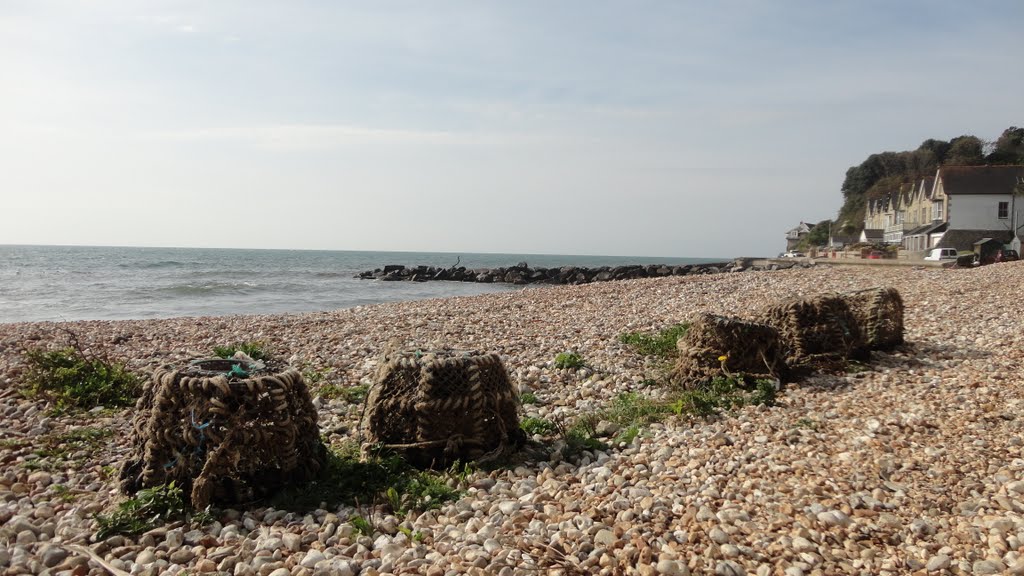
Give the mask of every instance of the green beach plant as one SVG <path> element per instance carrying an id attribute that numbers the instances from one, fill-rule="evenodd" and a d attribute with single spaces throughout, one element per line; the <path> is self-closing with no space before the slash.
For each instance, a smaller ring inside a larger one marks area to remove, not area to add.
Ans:
<path id="1" fill-rule="evenodd" d="M 547 435 L 555 432 L 557 428 L 555 424 L 548 420 L 536 417 L 525 417 L 520 422 L 520 428 L 531 436 L 539 434 L 540 435 Z"/>
<path id="2" fill-rule="evenodd" d="M 199 526 L 211 522 L 212 518 L 208 511 L 195 511 L 187 504 L 180 487 L 173 482 L 141 490 L 136 495 L 121 502 L 113 513 L 106 515 L 97 515 L 96 519 L 99 529 L 96 536 L 99 541 L 117 534 L 136 535 L 162 525 L 183 520 L 192 525 Z"/>
<path id="3" fill-rule="evenodd" d="M 212 351 L 217 357 L 224 358 L 230 358 L 237 352 L 242 352 L 254 360 L 268 360 L 270 356 L 267 350 L 265 343 L 258 341 L 248 341 L 222 346 L 215 346 Z"/>
<path id="4" fill-rule="evenodd" d="M 585 366 L 585 361 L 580 355 L 574 352 L 564 352 L 559 354 L 555 357 L 554 364 L 555 367 L 561 369 L 575 369 Z"/>
<path id="5" fill-rule="evenodd" d="M 642 332 L 628 332 L 619 336 L 620 342 L 629 346 L 642 355 L 657 356 L 667 358 L 677 356 L 677 341 L 686 334 L 690 327 L 689 323 L 680 323 L 668 327 L 654 334 Z"/>
<path id="6" fill-rule="evenodd" d="M 346 402 L 353 404 L 359 404 L 365 401 L 369 391 L 370 385 L 344 386 L 333 383 L 325 383 L 316 390 L 317 394 L 326 399 L 341 399 Z"/>
<path id="7" fill-rule="evenodd" d="M 644 427 L 671 417 L 688 416 L 704 418 L 749 405 L 774 405 L 777 393 L 775 381 L 758 380 L 748 384 L 740 374 L 726 378 L 718 378 L 697 389 L 676 391 L 663 398 L 656 399 L 633 392 L 620 394 L 602 409 L 579 415 L 571 420 L 558 420 L 551 422 L 528 418 L 522 421 L 521 426 L 530 433 L 532 429 L 542 434 L 557 433 L 565 442 L 564 456 L 571 458 L 577 456 L 584 450 L 604 450 L 609 448 L 600 437 L 609 435 L 611 444 L 631 443 L 641 432 Z M 554 431 L 548 430 L 547 425 L 554 426 Z M 611 427 L 606 429 L 604 423 L 611 423 Z M 603 429 L 603 434 L 599 434 L 599 429 Z"/>
<path id="8" fill-rule="evenodd" d="M 520 403 L 523 405 L 533 405 L 538 403 L 538 398 L 534 393 L 530 392 L 526 392 L 520 395 Z"/>
<path id="9" fill-rule="evenodd" d="M 356 533 L 366 536 L 372 536 L 373 532 L 374 532 L 372 524 L 363 516 L 357 513 L 353 513 L 348 520 Z"/>
<path id="10" fill-rule="evenodd" d="M 317 478 L 303 485 L 287 488 L 273 497 L 269 503 L 277 509 L 312 510 L 326 505 L 330 507 L 355 504 L 359 502 L 384 502 L 396 514 L 433 509 L 462 496 L 461 487 L 470 473 L 450 470 L 442 472 L 416 470 L 396 454 L 384 451 L 373 452 L 365 458 L 361 458 L 355 442 L 330 448 L 326 461 Z"/>
<path id="11" fill-rule="evenodd" d="M 25 353 L 29 365 L 24 378 L 25 388 L 21 391 L 29 398 L 41 397 L 50 400 L 58 411 L 73 409 L 87 410 L 98 407 L 125 407 L 134 405 L 141 390 L 139 378 L 130 372 L 122 364 L 110 362 L 107 358 L 86 353 L 76 345 L 57 350 L 29 349 Z"/>

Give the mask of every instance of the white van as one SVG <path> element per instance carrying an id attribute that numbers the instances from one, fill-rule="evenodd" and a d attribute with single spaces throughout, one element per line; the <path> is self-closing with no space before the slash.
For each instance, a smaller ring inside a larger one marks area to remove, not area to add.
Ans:
<path id="1" fill-rule="evenodd" d="M 930 250 L 927 256 L 923 260 L 934 261 L 957 260 L 958 254 L 956 249 L 948 248 L 935 248 Z"/>

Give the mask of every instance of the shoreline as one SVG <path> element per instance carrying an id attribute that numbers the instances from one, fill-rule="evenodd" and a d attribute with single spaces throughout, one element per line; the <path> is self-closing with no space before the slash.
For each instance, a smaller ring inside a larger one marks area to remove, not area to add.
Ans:
<path id="1" fill-rule="evenodd" d="M 22 344 L 48 345 L 62 326 L 78 331 L 84 346 L 102 348 L 137 371 L 206 354 L 216 345 L 264 339 L 273 354 L 295 365 L 330 371 L 330 380 L 346 387 L 369 383 L 386 346 L 467 348 L 500 353 L 518 391 L 534 393 L 541 403 L 524 407 L 524 415 L 548 418 L 594 410 L 626 392 L 658 393 L 642 384 L 655 367 L 617 341 L 622 332 L 658 330 L 704 311 L 749 317 L 782 298 L 886 285 L 898 288 L 906 304 L 906 345 L 892 353 L 877 353 L 863 372 L 816 376 L 786 388 L 773 408 L 748 407 L 711 421 L 674 419 L 647 427 L 632 443 L 573 462 L 536 461 L 511 469 L 473 472 L 465 498 L 408 521 L 426 537 L 420 543 L 378 530 L 365 542 L 345 528 L 351 508 L 288 516 L 261 509 L 244 510 L 192 543 L 164 536 L 120 539 L 99 553 L 129 571 L 142 555 L 141 573 L 207 568 L 211 557 L 230 574 L 262 574 L 234 566 L 254 562 L 255 549 L 292 530 L 304 535 L 297 548 L 277 547 L 266 564 L 296 576 L 349 570 L 353 573 L 534 573 L 570 564 L 595 573 L 637 565 L 652 573 L 699 573 L 738 569 L 753 575 L 795 568 L 807 573 L 911 573 L 937 566 L 975 572 L 999 561 L 1003 571 L 1024 564 L 1018 551 L 1024 529 L 1023 439 L 1016 418 L 1024 404 L 1024 336 L 1018 328 L 1024 305 L 1014 293 L 1024 278 L 1024 264 L 1010 263 L 973 269 L 817 266 L 776 272 L 674 277 L 549 287 L 462 297 L 377 304 L 334 311 L 291 314 L 0 324 L 0 407 L 5 413 L 3 439 L 27 439 L 28 445 L 0 450 L 6 470 L 0 481 L 0 534 L 11 548 L 0 567 L 19 574 L 69 542 L 82 542 L 95 530 L 90 516 L 122 498 L 101 471 L 124 457 L 131 409 L 98 416 L 46 416 L 46 407 L 16 395 Z M 112 441 L 79 462 L 45 471 L 31 444 L 83 425 L 113 429 Z M 345 401 L 318 399 L 321 432 L 350 429 L 359 412 Z M 556 354 L 577 351 L 591 368 L 574 372 L 552 367 Z M 69 503 L 60 499 L 55 485 L 85 492 Z M 1000 538 L 974 539 L 975 530 L 996 531 Z M 189 560 L 172 563 L 172 554 L 188 549 Z M 69 551 L 53 568 L 82 558 Z M 547 549 L 557 541 L 561 557 Z M 330 432 L 332 443 L 347 435 Z"/>

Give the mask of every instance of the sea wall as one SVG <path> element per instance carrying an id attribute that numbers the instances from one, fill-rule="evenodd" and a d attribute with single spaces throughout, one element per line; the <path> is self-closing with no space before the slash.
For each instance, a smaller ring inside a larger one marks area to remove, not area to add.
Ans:
<path id="1" fill-rule="evenodd" d="M 755 264 L 753 258 L 737 258 L 730 261 L 710 263 L 675 265 L 664 264 L 607 266 L 593 268 L 574 266 L 565 266 L 558 268 L 531 267 L 525 262 L 509 267 L 471 269 L 464 267 L 441 268 L 430 266 L 409 266 L 394 264 L 361 273 L 354 277 L 362 279 L 390 281 L 451 281 L 464 282 L 525 284 L 584 284 L 595 282 L 676 276 L 784 269 L 796 266 L 811 266 L 814 262 Z"/>

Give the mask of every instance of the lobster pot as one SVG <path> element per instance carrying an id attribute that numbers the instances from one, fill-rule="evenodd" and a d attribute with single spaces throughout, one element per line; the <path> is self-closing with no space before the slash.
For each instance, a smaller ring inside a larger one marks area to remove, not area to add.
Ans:
<path id="1" fill-rule="evenodd" d="M 498 354 L 444 350 L 431 352 L 394 352 L 385 356 L 369 395 L 361 428 L 364 438 L 363 451 L 384 447 L 400 454 L 410 463 L 421 468 L 447 466 L 456 461 L 477 462 L 493 459 L 518 449 L 526 439 L 518 423 L 518 401 L 504 366 Z"/>
<path id="2" fill-rule="evenodd" d="M 256 368 L 241 360 L 212 359 L 195 361 L 184 369 L 160 368 L 154 372 L 137 404 L 133 427 L 130 456 L 121 467 L 121 487 L 127 493 L 173 481 L 190 495 L 192 506 L 201 509 L 212 503 L 239 503 L 261 498 L 287 485 L 304 482 L 316 476 L 325 459 L 326 451 L 319 438 L 317 414 L 300 372 L 292 368 L 276 371 Z"/>
<path id="3" fill-rule="evenodd" d="M 845 293 L 841 296 L 848 306 L 864 338 L 867 348 L 879 350 L 889 350 L 903 343 L 904 339 L 904 304 L 898 291 L 893 288 L 873 288 L 869 289 Z"/>
<path id="4" fill-rule="evenodd" d="M 677 343 L 678 359 L 673 372 L 672 380 L 687 388 L 695 388 L 716 378 L 729 376 L 742 377 L 746 380 L 771 379 L 780 379 L 786 370 L 778 330 L 766 324 L 711 314 L 703 314 L 692 322 L 687 332 Z"/>
<path id="5" fill-rule="evenodd" d="M 843 297 L 831 294 L 811 299 L 799 299 L 786 302 L 768 308 L 761 319 L 766 323 L 776 328 L 780 336 L 784 358 L 787 366 L 796 371 L 815 370 L 834 371 L 843 370 L 850 358 L 866 359 L 867 349 L 857 321 Z"/>

